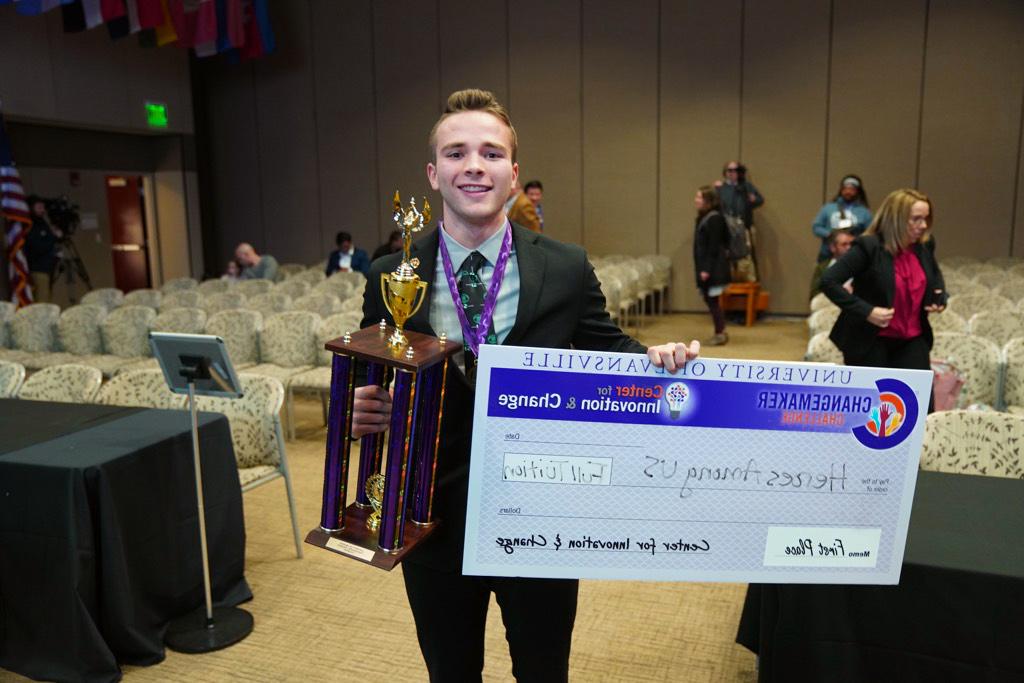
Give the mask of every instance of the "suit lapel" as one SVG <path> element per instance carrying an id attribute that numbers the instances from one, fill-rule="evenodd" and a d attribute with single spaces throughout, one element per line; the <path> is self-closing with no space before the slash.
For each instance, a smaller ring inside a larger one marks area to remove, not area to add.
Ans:
<path id="1" fill-rule="evenodd" d="M 503 345 L 515 345 L 521 340 L 533 321 L 543 283 L 546 266 L 546 257 L 544 251 L 536 244 L 539 239 L 538 234 L 513 224 L 513 233 L 520 283 L 519 298 L 515 322 Z"/>

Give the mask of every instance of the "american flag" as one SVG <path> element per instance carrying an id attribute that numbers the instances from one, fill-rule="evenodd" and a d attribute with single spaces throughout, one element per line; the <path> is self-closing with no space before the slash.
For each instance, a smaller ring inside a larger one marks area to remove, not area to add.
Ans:
<path id="1" fill-rule="evenodd" d="M 6 230 L 8 271 L 12 302 L 21 307 L 32 303 L 32 294 L 30 285 L 28 265 L 23 249 L 28 233 L 31 228 L 31 219 L 19 173 L 14 165 L 11 148 L 2 113 L 0 111 L 0 210 L 7 224 Z"/>

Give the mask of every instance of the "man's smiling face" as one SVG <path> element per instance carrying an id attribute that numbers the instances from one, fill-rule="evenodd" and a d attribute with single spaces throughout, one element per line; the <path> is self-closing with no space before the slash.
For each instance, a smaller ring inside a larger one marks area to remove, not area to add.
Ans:
<path id="1" fill-rule="evenodd" d="M 451 114 L 441 122 L 436 131 L 435 162 L 427 165 L 428 178 L 433 189 L 441 193 L 444 203 L 444 219 L 447 227 L 457 222 L 467 228 L 488 228 L 504 218 L 504 204 L 518 176 L 518 167 L 511 159 L 512 134 L 510 129 L 497 117 L 489 113 L 476 111 Z"/>

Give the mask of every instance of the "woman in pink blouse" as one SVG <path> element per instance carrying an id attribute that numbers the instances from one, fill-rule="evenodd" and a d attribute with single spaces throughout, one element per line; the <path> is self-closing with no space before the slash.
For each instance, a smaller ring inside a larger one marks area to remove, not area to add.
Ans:
<path id="1" fill-rule="evenodd" d="M 848 252 L 824 272 L 820 288 L 842 311 L 829 337 L 842 352 L 847 365 L 913 369 L 930 369 L 929 354 L 934 340 L 927 313 L 943 310 L 947 299 L 943 278 L 934 254 L 935 244 L 931 231 L 934 215 L 931 202 L 925 194 L 913 189 L 902 189 L 893 192 L 886 197 L 866 232 L 856 240 Z M 842 284 L 853 278 L 853 293 L 848 292 Z"/>

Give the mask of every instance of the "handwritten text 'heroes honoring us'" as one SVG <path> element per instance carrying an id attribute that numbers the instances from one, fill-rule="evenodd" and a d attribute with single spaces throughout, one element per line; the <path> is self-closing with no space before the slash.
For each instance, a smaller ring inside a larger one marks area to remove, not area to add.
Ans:
<path id="1" fill-rule="evenodd" d="M 484 345 L 479 359 L 463 572 L 472 575 L 752 582 L 895 584 L 899 579 L 932 376 L 930 372 L 810 364 L 712 359 L 695 359 L 674 375 L 655 367 L 643 355 Z"/>

